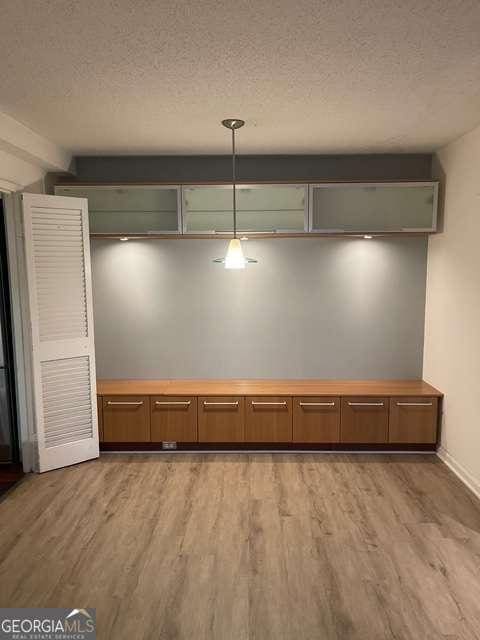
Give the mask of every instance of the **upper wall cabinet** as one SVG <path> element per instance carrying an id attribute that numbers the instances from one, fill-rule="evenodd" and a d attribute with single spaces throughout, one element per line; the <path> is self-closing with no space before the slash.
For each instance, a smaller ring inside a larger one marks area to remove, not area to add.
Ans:
<path id="1" fill-rule="evenodd" d="M 331 183 L 309 184 L 242 184 L 237 186 L 237 230 L 241 233 L 301 234 L 307 232 L 325 234 L 397 233 L 402 232 L 431 233 L 436 231 L 437 218 L 438 182 L 411 182 L 407 183 Z M 88 198 L 90 234 L 120 236 L 125 235 L 204 234 L 229 233 L 233 231 L 232 185 L 191 185 L 175 186 L 153 185 L 89 185 L 59 185 L 54 189 L 57 195 Z"/>
<path id="2" fill-rule="evenodd" d="M 266 232 L 287 233 L 304 232 L 308 230 L 307 185 L 238 185 L 236 190 L 237 196 L 237 229 L 243 233 L 254 232 Z M 227 233 L 233 230 L 232 198 L 232 185 L 206 186 L 183 186 L 183 218 L 184 232 L 193 234 L 208 233 Z"/>
<path id="3" fill-rule="evenodd" d="M 88 199 L 90 233 L 101 234 L 134 234 L 181 233 L 180 187 L 171 186 L 58 186 L 54 189 L 57 195 L 83 197 Z"/>
<path id="4" fill-rule="evenodd" d="M 310 185 L 310 230 L 314 232 L 332 233 L 355 232 L 436 232 L 438 189 L 438 183 L 422 182 L 420 183 L 376 183 L 360 184 L 356 183 L 320 184 Z"/>

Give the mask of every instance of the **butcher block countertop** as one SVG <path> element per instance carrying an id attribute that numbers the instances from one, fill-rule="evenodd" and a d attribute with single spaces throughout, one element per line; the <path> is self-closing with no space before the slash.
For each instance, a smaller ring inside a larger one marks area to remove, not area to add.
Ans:
<path id="1" fill-rule="evenodd" d="M 442 397 L 442 393 L 424 381 L 420 380 L 323 380 L 309 379 L 305 380 L 293 379 L 268 380 L 254 379 L 233 379 L 213 380 L 209 379 L 143 380 L 133 380 L 119 379 L 117 380 L 97 380 L 97 392 L 98 396 L 123 395 L 207 396 L 330 396 L 417 396 Z"/>

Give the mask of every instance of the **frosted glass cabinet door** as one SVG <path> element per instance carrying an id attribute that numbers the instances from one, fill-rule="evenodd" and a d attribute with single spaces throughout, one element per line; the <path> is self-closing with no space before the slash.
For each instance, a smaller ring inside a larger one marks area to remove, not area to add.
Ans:
<path id="1" fill-rule="evenodd" d="M 237 229 L 242 232 L 303 232 L 308 229 L 307 218 L 307 185 L 238 185 L 237 190 Z M 232 187 L 228 185 L 208 186 L 183 186 L 183 217 L 185 233 L 202 233 L 231 232 L 233 227 Z"/>
<path id="2" fill-rule="evenodd" d="M 180 187 L 148 186 L 95 186 L 87 187 L 57 186 L 55 190 L 56 195 L 83 197 L 88 199 L 90 233 L 109 234 L 118 234 L 181 233 L 179 198 Z"/>
<path id="3" fill-rule="evenodd" d="M 438 183 L 423 183 L 404 183 L 334 184 L 310 185 L 311 231 L 330 232 L 353 232 L 357 231 L 386 232 L 405 231 L 432 232 L 436 230 Z"/>

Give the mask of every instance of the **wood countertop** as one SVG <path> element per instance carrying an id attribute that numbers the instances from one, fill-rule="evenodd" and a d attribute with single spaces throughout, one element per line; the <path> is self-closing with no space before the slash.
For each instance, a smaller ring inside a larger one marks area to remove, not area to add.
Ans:
<path id="1" fill-rule="evenodd" d="M 420 380 L 319 380 L 313 379 L 301 380 L 229 379 L 218 380 L 206 379 L 191 380 L 187 379 L 166 380 L 97 380 L 97 394 L 101 396 L 114 395 L 225 396 L 231 395 L 246 396 L 355 396 L 418 396 L 441 397 L 442 393 L 424 381 Z"/>

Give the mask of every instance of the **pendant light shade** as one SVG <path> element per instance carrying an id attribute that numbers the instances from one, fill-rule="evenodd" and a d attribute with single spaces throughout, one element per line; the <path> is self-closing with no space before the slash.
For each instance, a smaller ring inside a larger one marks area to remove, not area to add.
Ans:
<path id="1" fill-rule="evenodd" d="M 229 243 L 224 263 L 226 269 L 244 269 L 246 265 L 246 260 L 244 256 L 242 246 L 240 240 L 234 237 Z"/>
<path id="2" fill-rule="evenodd" d="M 244 256 L 240 239 L 237 238 L 237 222 L 236 199 L 236 160 L 235 137 L 235 130 L 241 127 L 245 124 L 243 120 L 236 118 L 222 120 L 222 125 L 231 130 L 232 134 L 232 184 L 233 206 L 233 238 L 229 243 L 226 255 L 224 259 L 218 258 L 213 262 L 223 263 L 226 269 L 244 269 L 247 263 L 254 263 L 258 261 Z"/>

